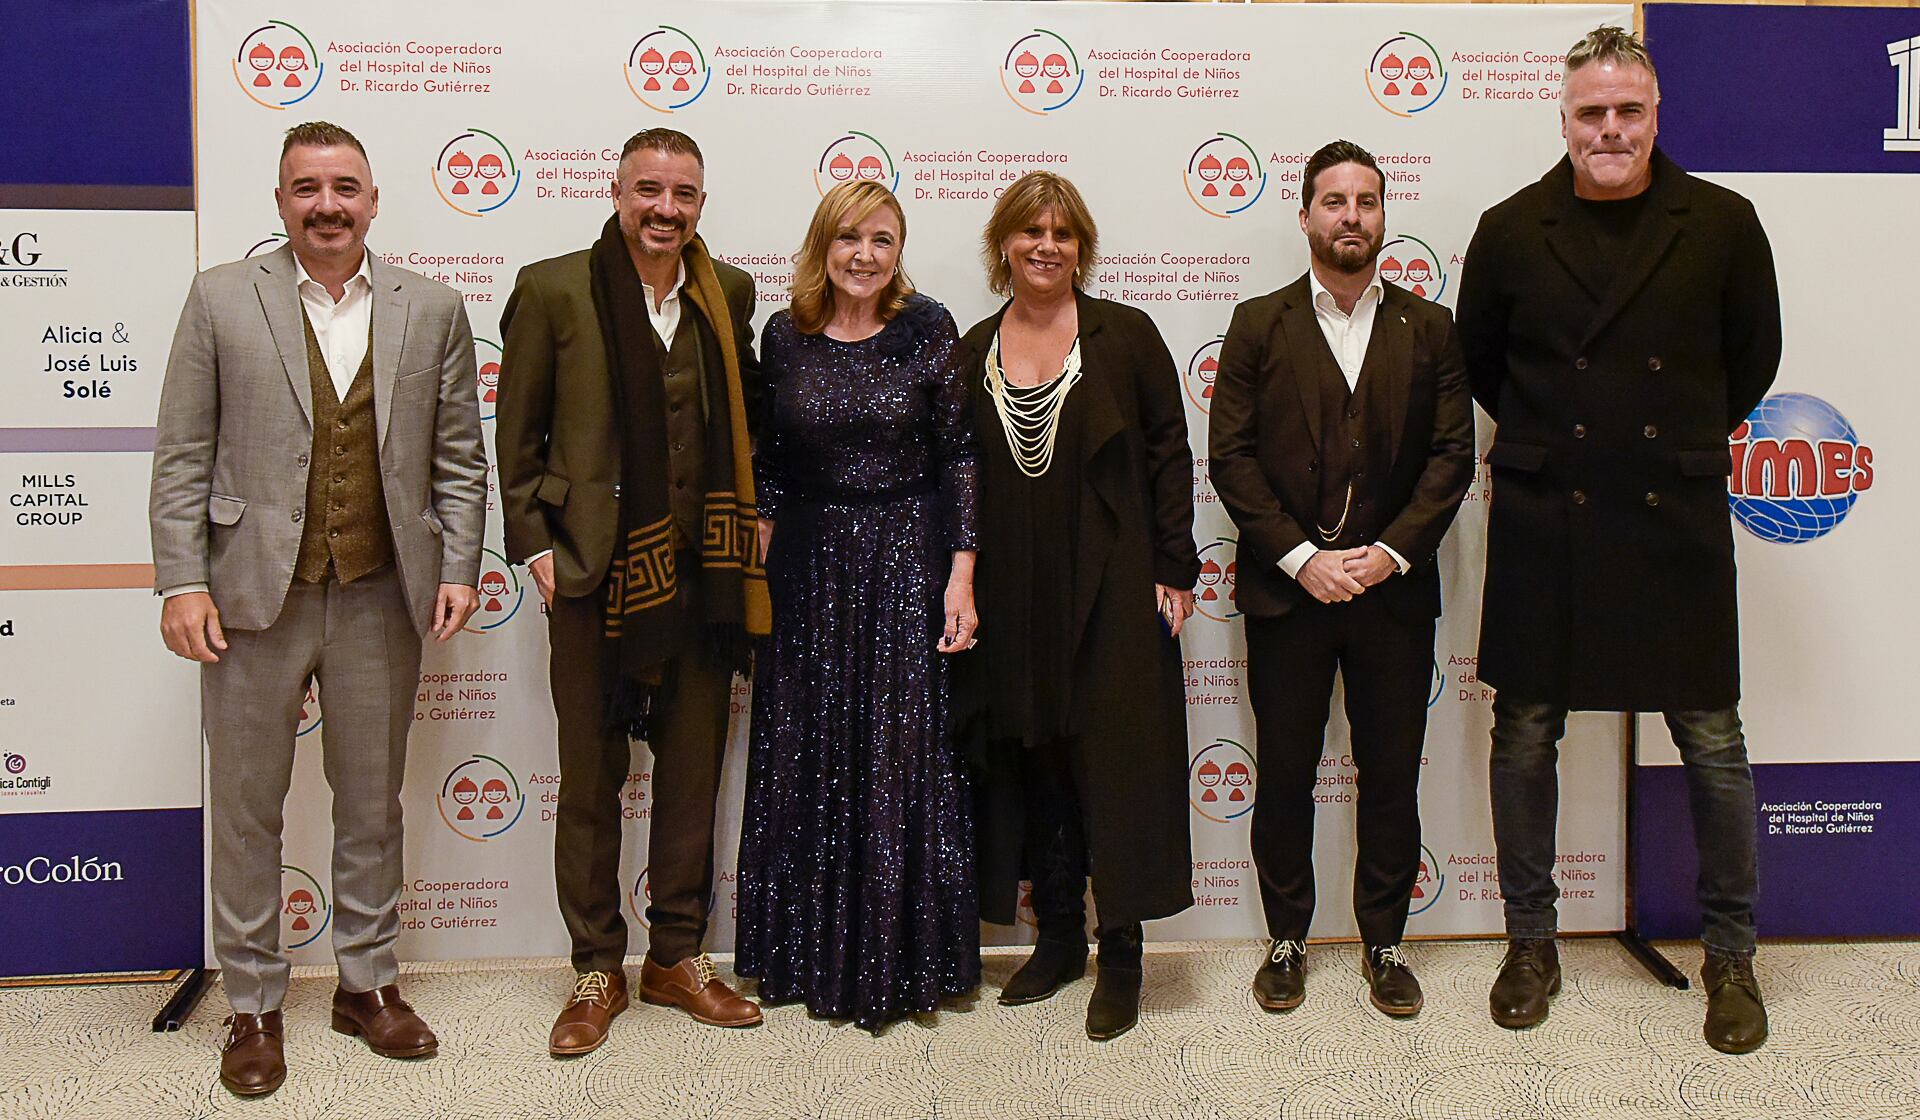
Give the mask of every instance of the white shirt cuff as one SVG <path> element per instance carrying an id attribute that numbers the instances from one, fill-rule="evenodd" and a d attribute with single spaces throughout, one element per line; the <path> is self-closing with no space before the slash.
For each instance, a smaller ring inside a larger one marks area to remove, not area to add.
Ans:
<path id="1" fill-rule="evenodd" d="M 1318 550 L 1309 542 L 1302 542 L 1278 561 L 1278 565 L 1289 578 L 1297 579 L 1299 572 Z"/>
<path id="2" fill-rule="evenodd" d="M 553 549 L 546 549 L 529 556 L 523 564 L 529 567 L 540 558 L 552 555 L 554 551 Z"/>
<path id="3" fill-rule="evenodd" d="M 170 598 L 180 595 L 192 593 L 209 593 L 209 587 L 208 583 L 200 582 L 181 585 L 164 589 L 160 593 L 162 598 Z"/>
<path id="4" fill-rule="evenodd" d="M 1391 547 L 1376 541 L 1375 545 L 1386 552 L 1396 565 L 1399 574 L 1406 575 L 1410 569 L 1410 564 L 1404 557 Z"/>

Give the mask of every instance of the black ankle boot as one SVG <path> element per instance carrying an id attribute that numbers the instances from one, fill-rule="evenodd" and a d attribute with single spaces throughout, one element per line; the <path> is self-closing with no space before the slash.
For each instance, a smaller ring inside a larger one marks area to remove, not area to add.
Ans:
<path id="1" fill-rule="evenodd" d="M 1026 1004 L 1048 999 L 1061 985 L 1084 977 L 1088 956 L 1088 947 L 1083 936 L 1076 940 L 1043 936 L 1035 946 L 1033 953 L 1004 986 L 998 1002 L 1009 1006 Z"/>
<path id="2" fill-rule="evenodd" d="M 1141 929 L 1137 924 L 1129 928 L 1101 934 L 1097 980 L 1087 1011 L 1087 1034 L 1090 1039 L 1100 1041 L 1112 1039 L 1131 1029 L 1137 1021 L 1140 994 L 1143 978 Z"/>

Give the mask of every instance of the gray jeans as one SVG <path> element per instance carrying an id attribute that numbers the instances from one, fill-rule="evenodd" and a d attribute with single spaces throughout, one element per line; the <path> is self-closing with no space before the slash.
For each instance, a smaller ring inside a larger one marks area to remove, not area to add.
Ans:
<path id="1" fill-rule="evenodd" d="M 1682 756 L 1699 861 L 1696 892 L 1704 920 L 1702 940 L 1708 949 L 1729 954 L 1752 954 L 1756 937 L 1753 910 L 1757 889 L 1755 792 L 1737 707 L 1720 710 L 1662 713 Z M 1553 937 L 1556 931 L 1555 845 L 1558 803 L 1557 744 L 1564 734 L 1567 708 L 1530 702 L 1499 693 L 1494 700 L 1490 784 L 1493 820 L 1508 936 L 1517 939 Z"/>

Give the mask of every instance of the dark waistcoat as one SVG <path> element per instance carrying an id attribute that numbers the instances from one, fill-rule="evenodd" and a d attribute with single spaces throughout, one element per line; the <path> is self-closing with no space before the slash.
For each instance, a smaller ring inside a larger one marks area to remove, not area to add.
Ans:
<path id="1" fill-rule="evenodd" d="M 1362 375 L 1352 390 L 1328 347 L 1314 347 L 1317 368 L 1309 373 L 1320 381 L 1321 445 L 1318 464 L 1320 513 L 1312 543 L 1321 548 L 1348 549 L 1370 545 L 1377 540 L 1387 511 L 1374 492 L 1386 484 L 1392 465 L 1392 436 L 1388 420 L 1383 378 Z"/>
<path id="2" fill-rule="evenodd" d="M 704 347 L 701 332 L 704 325 L 684 291 L 682 315 L 671 347 L 663 346 L 655 334 L 656 353 L 665 385 L 666 429 L 668 436 L 668 487 L 677 548 L 698 547 L 701 540 L 705 482 L 704 457 L 706 411 Z"/>
<path id="3" fill-rule="evenodd" d="M 313 402 L 313 434 L 302 536 L 294 574 L 302 581 L 320 583 L 331 577 L 349 583 L 394 561 L 394 549 L 379 463 L 375 412 L 373 404 L 371 328 L 369 344 L 344 400 L 338 396 L 317 337 L 302 308 Z"/>

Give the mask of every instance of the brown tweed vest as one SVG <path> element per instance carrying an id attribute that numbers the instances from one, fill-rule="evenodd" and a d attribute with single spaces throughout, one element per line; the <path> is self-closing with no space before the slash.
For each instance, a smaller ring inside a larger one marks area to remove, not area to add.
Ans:
<path id="1" fill-rule="evenodd" d="M 297 579 L 315 584 L 333 577 L 348 583 L 393 562 L 394 551 L 379 463 L 373 395 L 371 328 L 367 350 L 343 401 L 339 398 L 315 333 L 302 308 L 313 402 L 313 435 L 302 537 L 295 569 Z"/>

